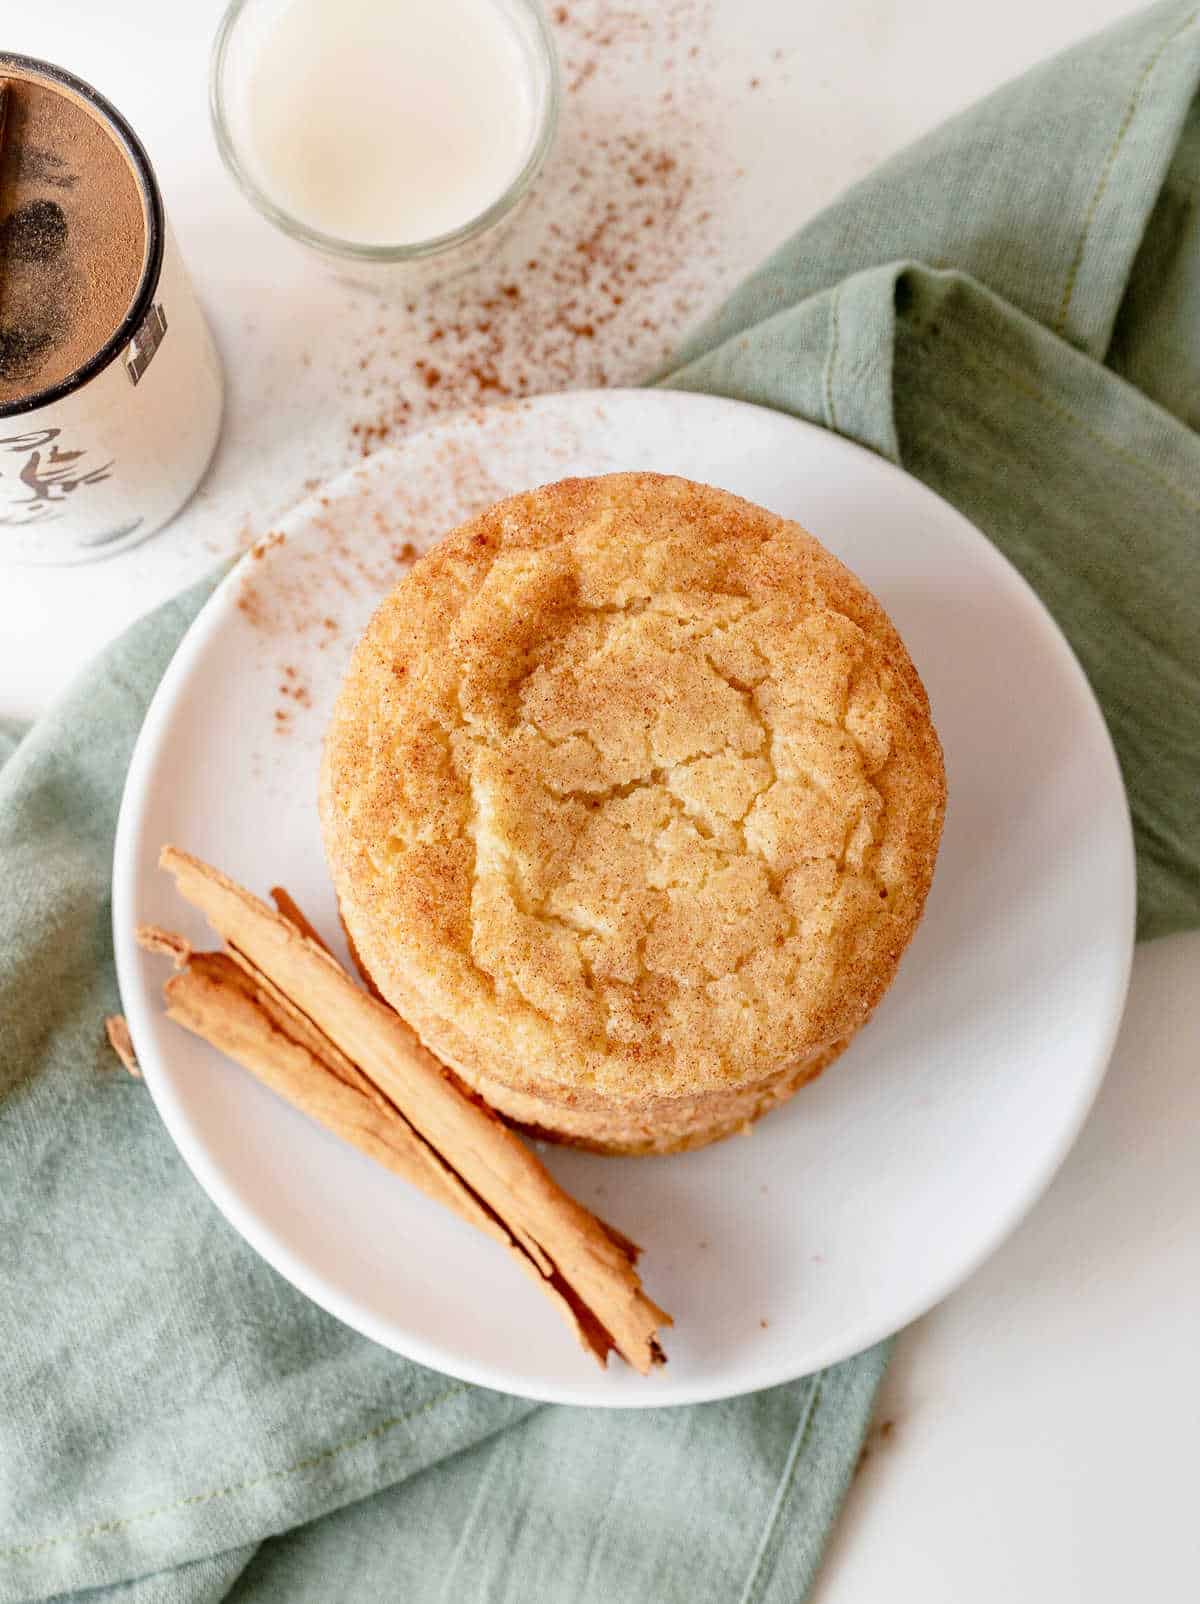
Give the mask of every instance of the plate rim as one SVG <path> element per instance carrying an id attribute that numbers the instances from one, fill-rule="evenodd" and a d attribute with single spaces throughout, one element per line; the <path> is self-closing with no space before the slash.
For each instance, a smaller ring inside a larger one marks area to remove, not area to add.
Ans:
<path id="1" fill-rule="evenodd" d="M 679 1407 L 741 1396 L 802 1378 L 865 1351 L 922 1318 L 971 1277 L 1014 1232 L 1044 1195 L 1074 1144 L 1095 1102 L 1114 1049 L 1123 1017 L 1135 945 L 1136 859 L 1128 797 L 1107 722 L 1075 652 L 1043 600 L 1010 560 L 965 514 L 899 465 L 847 437 L 778 409 L 699 391 L 622 387 L 553 392 L 444 414 L 398 442 L 343 470 L 304 497 L 272 526 L 288 539 L 325 511 L 321 498 L 332 503 L 387 471 L 419 437 L 482 421 L 496 413 L 537 415 L 560 407 L 641 405 L 760 414 L 820 438 L 822 448 L 896 477 L 909 492 L 929 499 L 963 536 L 979 543 L 1037 620 L 1093 726 L 1124 824 L 1120 862 L 1113 864 L 1114 934 L 1119 921 L 1125 933 L 1102 1018 L 1095 1019 L 1096 1044 L 1087 1076 L 1081 1075 L 1076 1102 L 1032 1181 L 996 1219 L 970 1254 L 912 1301 L 901 1315 L 863 1323 L 850 1348 L 843 1341 L 760 1369 L 760 1373 L 739 1379 L 673 1383 L 670 1397 L 656 1396 L 655 1377 L 646 1378 L 633 1399 L 552 1382 L 540 1388 L 499 1368 L 444 1349 L 410 1331 L 397 1331 L 354 1298 L 338 1293 L 237 1200 L 221 1168 L 157 1089 L 160 1066 L 144 1031 L 139 1045 L 141 1005 L 136 972 L 142 956 L 134 941 L 136 861 L 143 817 L 152 796 L 147 782 L 176 701 L 253 556 L 248 552 L 227 570 L 184 633 L 149 703 L 127 770 L 114 840 L 112 880 L 112 936 L 122 1005 L 157 1113 L 188 1169 L 226 1220 L 271 1267 L 327 1313 L 390 1351 L 460 1380 L 540 1402 L 602 1408 Z"/>

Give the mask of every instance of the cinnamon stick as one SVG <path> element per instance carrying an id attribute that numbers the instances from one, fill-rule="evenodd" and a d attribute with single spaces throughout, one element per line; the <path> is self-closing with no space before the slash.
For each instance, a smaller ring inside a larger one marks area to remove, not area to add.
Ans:
<path id="1" fill-rule="evenodd" d="M 328 952 L 329 948 L 284 887 L 277 886 L 271 888 L 270 894 L 278 912 L 304 936 Z"/>
<path id="2" fill-rule="evenodd" d="M 291 1031 L 292 1021 L 228 954 L 215 952 L 194 954 L 184 969 L 167 980 L 164 990 L 169 1017 L 211 1043 L 300 1110 L 471 1223 L 494 1235 L 490 1221 L 430 1156 L 428 1150 L 393 1112 L 350 1085 L 312 1038 L 300 1040 Z"/>
<path id="3" fill-rule="evenodd" d="M 138 943 L 146 950 L 170 957 L 176 969 L 183 969 L 191 955 L 190 945 L 182 936 L 153 925 L 144 924 L 137 927 L 135 934 Z"/>
<path id="4" fill-rule="evenodd" d="M 136 1079 L 142 1079 L 140 1067 L 137 1060 L 127 1022 L 123 1015 L 114 1015 L 105 1017 L 104 1023 L 106 1035 L 111 1048 L 129 1075 Z"/>
<path id="5" fill-rule="evenodd" d="M 322 1122 L 363 1147 L 362 1133 L 393 1154 L 403 1148 L 410 1179 L 432 1194 L 454 1190 L 457 1213 L 506 1240 L 518 1260 L 569 1317 L 582 1343 L 603 1362 L 612 1347 L 642 1374 L 664 1359 L 655 1332 L 672 1321 L 645 1295 L 633 1265 L 637 1250 L 559 1188 L 541 1163 L 493 1112 L 465 1093 L 394 1011 L 361 990 L 300 919 L 273 910 L 215 869 L 171 846 L 159 858 L 186 900 L 201 909 L 228 946 L 228 955 L 195 955 L 166 986 L 171 1015 L 206 1037 Z M 413 1142 L 394 1134 L 403 1125 Z M 382 1135 L 374 1120 L 383 1120 L 389 1134 Z"/>

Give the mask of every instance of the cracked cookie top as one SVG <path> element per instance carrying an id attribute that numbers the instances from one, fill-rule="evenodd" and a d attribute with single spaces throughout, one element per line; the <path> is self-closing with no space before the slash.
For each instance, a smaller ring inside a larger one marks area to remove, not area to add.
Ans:
<path id="1" fill-rule="evenodd" d="M 885 990 L 919 918 L 933 872 L 945 802 L 942 756 L 922 685 L 897 633 L 872 595 L 804 529 L 728 493 L 677 478 L 632 472 L 558 483 L 504 501 L 456 530 L 419 562 L 378 609 L 352 658 L 326 742 L 321 795 L 324 836 L 347 929 L 372 980 L 436 1051 L 465 1073 L 586 1103 L 647 1101 L 764 1081 L 857 1029 Z"/>

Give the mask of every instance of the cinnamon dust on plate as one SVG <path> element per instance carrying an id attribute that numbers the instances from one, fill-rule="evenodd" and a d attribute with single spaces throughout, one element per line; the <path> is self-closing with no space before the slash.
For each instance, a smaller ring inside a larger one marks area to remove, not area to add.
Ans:
<path id="1" fill-rule="evenodd" d="M 381 495 L 372 488 L 367 470 L 360 466 L 348 503 L 320 494 L 306 523 L 319 537 L 285 563 L 260 566 L 269 552 L 287 538 L 281 530 L 273 530 L 252 545 L 239 584 L 237 607 L 244 620 L 263 636 L 305 641 L 306 648 L 325 650 L 339 635 L 338 602 L 349 592 L 385 593 L 412 564 L 433 536 L 490 504 L 505 492 L 470 436 L 448 435 L 401 481 Z M 493 416 L 489 437 L 493 441 L 504 432 L 503 420 Z M 361 513 L 353 503 L 357 493 L 364 497 Z M 300 700 L 292 688 L 288 694 L 292 701 Z"/>

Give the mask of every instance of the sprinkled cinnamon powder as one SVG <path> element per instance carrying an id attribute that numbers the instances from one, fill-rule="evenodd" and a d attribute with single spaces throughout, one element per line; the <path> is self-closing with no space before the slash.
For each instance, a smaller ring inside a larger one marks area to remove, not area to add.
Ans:
<path id="1" fill-rule="evenodd" d="M 412 564 L 431 537 L 490 504 L 504 493 L 474 446 L 464 439 L 449 436 L 438 442 L 426 474 L 403 481 L 388 493 L 387 500 L 369 497 L 369 527 L 376 538 L 363 539 L 363 524 L 332 509 L 318 512 L 311 525 L 325 539 L 293 554 L 287 562 L 259 567 L 259 561 L 286 536 L 274 531 L 250 548 L 250 558 L 239 583 L 237 606 L 243 618 L 259 633 L 289 641 L 300 636 L 319 651 L 340 637 L 340 627 L 329 606 L 331 599 L 352 589 L 384 594 Z M 295 704 L 308 705 L 293 687 L 300 654 L 281 665 L 284 726 Z"/>
<path id="2" fill-rule="evenodd" d="M 525 210 L 488 265 L 393 309 L 384 303 L 351 362 L 362 405 L 351 427 L 352 444 L 363 457 L 430 418 L 468 404 L 566 389 L 637 383 L 666 356 L 721 286 L 714 282 L 718 243 L 714 221 L 721 186 L 734 179 L 720 152 L 720 131 L 711 118 L 713 67 L 706 52 L 711 0 L 666 0 L 666 4 L 638 9 L 609 0 L 580 0 L 551 10 L 565 93 L 556 146 Z M 639 92 L 649 78 L 658 93 Z"/>
<path id="3" fill-rule="evenodd" d="M 505 493 L 485 458 L 506 426 L 504 402 L 548 391 L 640 383 L 678 344 L 685 331 L 728 289 L 716 223 L 722 195 L 738 176 L 724 147 L 718 80 L 709 45 L 711 0 L 675 0 L 636 9 L 621 0 L 577 0 L 549 9 L 560 55 L 564 97 L 555 146 L 522 214 L 483 267 L 405 300 L 366 295 L 347 304 L 336 354 L 335 387 L 349 405 L 347 448 L 362 459 L 442 415 L 488 409 L 485 446 L 449 434 L 439 441 L 434 458 L 386 500 L 368 496 L 364 524 L 329 512 L 323 543 L 310 541 L 281 563 L 246 566 L 238 602 L 243 618 L 282 652 L 275 726 L 282 734 L 293 729 L 302 702 L 282 668 L 303 664 L 307 652 L 345 645 L 337 596 L 365 586 L 382 596 L 432 539 Z M 564 473 L 575 445 L 562 442 Z"/>

